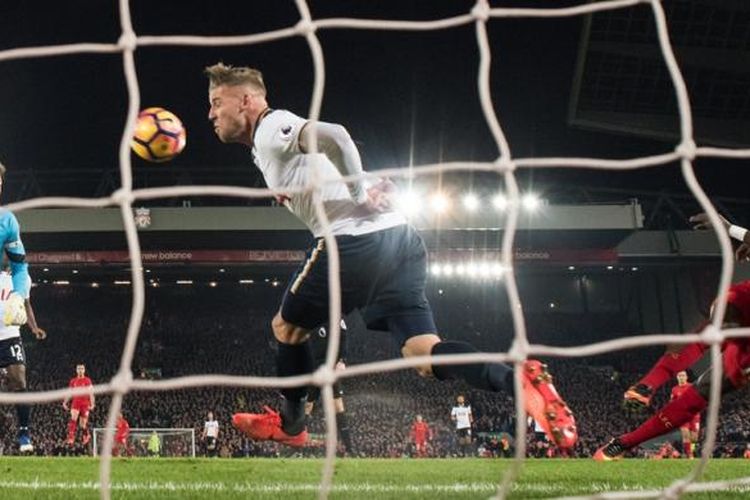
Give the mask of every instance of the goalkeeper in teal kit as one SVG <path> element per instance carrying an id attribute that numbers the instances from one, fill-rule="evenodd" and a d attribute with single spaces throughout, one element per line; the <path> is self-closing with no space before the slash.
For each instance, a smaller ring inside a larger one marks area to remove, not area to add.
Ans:
<path id="1" fill-rule="evenodd" d="M 26 357 L 20 333 L 20 325 L 28 323 L 33 334 L 41 340 L 47 335 L 36 323 L 29 298 L 31 282 L 25 257 L 25 252 L 20 236 L 19 223 L 12 212 L 0 208 L 0 242 L 9 266 L 4 266 L 0 272 L 0 367 L 7 371 L 7 389 L 14 392 L 23 392 L 27 391 L 26 378 Z M 18 422 L 19 452 L 33 452 L 33 447 L 29 433 L 30 408 L 28 404 L 16 404 Z M 0 163 L 0 193 L 5 172 L 5 168 Z"/>

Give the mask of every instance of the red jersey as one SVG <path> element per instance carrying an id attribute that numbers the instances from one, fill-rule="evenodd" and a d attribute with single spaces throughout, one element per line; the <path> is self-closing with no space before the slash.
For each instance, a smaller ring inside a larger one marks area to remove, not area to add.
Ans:
<path id="1" fill-rule="evenodd" d="M 93 384 L 90 378 L 86 376 L 82 377 L 78 377 L 76 376 L 70 380 L 69 387 L 73 388 L 77 387 L 81 387 L 92 386 Z M 73 404 L 88 404 L 90 401 L 90 396 L 86 395 L 81 396 L 75 396 L 72 398 Z"/>
<path id="2" fill-rule="evenodd" d="M 415 442 L 424 442 L 427 438 L 431 436 L 431 431 L 429 426 L 426 422 L 422 421 L 423 422 L 414 422 L 411 432 L 412 437 Z"/>
<path id="3" fill-rule="evenodd" d="M 672 387 L 671 394 L 671 399 L 675 399 L 681 396 L 691 387 L 693 387 L 692 383 L 687 382 L 683 385 L 678 384 Z"/>
<path id="4" fill-rule="evenodd" d="M 116 430 L 115 441 L 120 442 L 125 442 L 128 436 L 130 429 L 129 423 L 123 417 L 119 417 L 116 426 Z"/>
<path id="5" fill-rule="evenodd" d="M 699 412 L 694 415 L 692 419 L 680 427 L 697 433 L 699 431 L 701 419 L 701 413 Z M 671 394 L 671 400 L 681 397 L 689 388 L 693 387 L 693 383 L 686 382 L 685 384 L 681 385 L 678 384 L 672 387 Z"/>

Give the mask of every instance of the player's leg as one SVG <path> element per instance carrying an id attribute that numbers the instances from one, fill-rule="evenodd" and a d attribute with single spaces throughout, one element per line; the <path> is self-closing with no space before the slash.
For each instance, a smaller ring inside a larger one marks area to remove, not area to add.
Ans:
<path id="1" fill-rule="evenodd" d="M 320 239 L 295 274 L 285 294 L 279 311 L 273 319 L 272 326 L 279 348 L 276 364 L 279 377 L 287 377 L 311 373 L 315 368 L 309 339 L 311 330 L 328 322 L 328 261 L 324 241 Z M 308 390 L 306 386 L 281 389 L 284 401 L 279 415 L 268 408 L 266 415 L 236 414 L 233 418 L 234 425 L 254 439 L 271 439 L 292 446 L 302 446 L 308 440 L 305 428 L 305 406 Z M 344 313 L 351 311 L 352 306 L 347 304 L 347 296 L 356 290 L 357 285 L 348 278 L 361 270 L 361 262 L 352 262 L 352 256 L 356 254 L 357 237 L 337 237 L 340 255 L 342 300 Z"/>
<path id="2" fill-rule="evenodd" d="M 416 367 L 417 372 L 423 376 L 434 376 L 440 380 L 460 379 L 477 388 L 494 392 L 507 392 L 513 395 L 513 368 L 503 363 L 487 363 L 436 365 L 427 363 Z M 476 353 L 481 352 L 471 344 L 461 341 L 444 341 L 435 333 L 420 333 L 406 338 L 400 351 L 404 357 L 411 357 L 431 355 Z M 389 329 L 396 337 L 408 336 L 415 332 L 436 331 L 431 314 L 420 316 L 398 316 L 388 319 Z"/>
<path id="3" fill-rule="evenodd" d="M 277 376 L 282 377 L 287 377 L 311 373 L 315 369 L 309 342 L 309 334 L 310 328 L 298 326 L 284 320 L 281 311 L 274 318 L 272 325 L 274 333 L 278 343 L 277 368 Z M 305 428 L 305 407 L 308 389 L 306 385 L 292 388 L 285 388 L 280 391 L 284 397 L 281 410 L 282 428 L 288 435 L 299 435 Z"/>
<path id="4" fill-rule="evenodd" d="M 307 394 L 307 385 L 281 389 L 283 400 L 280 414 L 266 406 L 263 414 L 244 413 L 233 414 L 232 423 L 236 428 L 254 440 L 273 440 L 291 446 L 304 446 L 308 438 L 304 411 Z M 272 321 L 273 331 L 278 343 L 278 351 L 276 360 L 278 377 L 287 377 L 311 373 L 314 367 L 308 339 L 310 327 L 299 327 L 285 320 L 280 311 Z"/>
<path id="5" fill-rule="evenodd" d="M 693 445 L 691 433 L 688 425 L 684 425 L 680 427 L 680 430 L 682 441 L 683 452 L 686 458 L 690 459 L 693 458 L 693 454 L 692 445 Z"/>
<path id="6" fill-rule="evenodd" d="M 304 411 L 306 416 L 306 420 L 309 421 L 316 405 L 320 397 L 321 391 L 321 387 L 316 385 L 310 385 L 307 389 L 307 394 Z M 316 368 L 322 366 L 325 362 L 325 357 L 319 358 L 316 350 L 313 356 L 314 365 Z M 326 341 L 327 343 L 327 336 Z"/>
<path id="7" fill-rule="evenodd" d="M 33 451 L 29 430 L 31 406 L 27 404 L 16 404 L 16 410 L 18 421 L 18 428 L 19 450 L 24 453 Z M 6 367 L 7 375 L 7 389 L 13 392 L 26 392 L 27 388 L 26 375 L 26 366 L 22 363 L 16 363 Z"/>
<path id="8" fill-rule="evenodd" d="M 329 311 L 328 254 L 324 239 L 319 239 L 309 252 L 306 259 L 299 267 L 286 291 L 279 311 L 272 323 L 273 331 L 278 343 L 277 372 L 280 377 L 308 374 L 314 371 L 321 363 L 314 358 L 310 343 L 310 332 L 315 328 L 327 324 Z M 305 405 L 307 401 L 308 387 L 304 386 L 281 390 L 284 398 L 281 414 L 283 431 L 290 435 L 298 435 L 306 428 Z M 348 249 L 356 239 L 349 237 L 337 237 L 340 258 L 342 303 L 346 303 L 346 296 L 352 288 L 347 270 L 351 267 L 351 253 Z M 349 309 L 345 306 L 342 311 L 347 313 Z"/>
<path id="9" fill-rule="evenodd" d="M 707 348 L 706 344 L 698 343 L 668 346 L 665 353 L 654 365 L 648 373 L 626 391 L 624 395 L 624 405 L 626 409 L 637 411 L 647 407 L 650 403 L 651 398 L 655 391 L 667 381 L 673 378 L 677 373 L 690 367 L 702 357 Z M 697 333 L 704 329 L 708 322 L 704 322 L 692 332 Z"/>
<path id="10" fill-rule="evenodd" d="M 310 419 L 315 407 L 315 405 L 318 400 L 320 396 L 321 390 L 319 386 L 312 385 L 308 387 L 307 395 L 305 405 L 304 411 L 307 418 Z"/>
<path id="11" fill-rule="evenodd" d="M 371 328 L 390 331 L 401 348 L 403 357 L 473 353 L 481 352 L 472 345 L 463 341 L 443 340 L 437 335 L 438 330 L 425 292 L 427 276 L 427 252 L 423 240 L 417 231 L 410 226 L 403 226 L 383 234 L 379 243 L 387 275 L 374 285 L 375 296 L 363 314 L 366 324 Z M 421 376 L 434 376 L 440 380 L 460 379 L 477 388 L 494 392 L 503 391 L 513 394 L 513 371 L 510 366 L 500 363 L 488 363 L 437 365 L 429 363 L 416 368 Z"/>
<path id="12" fill-rule="evenodd" d="M 472 438 L 471 429 L 467 429 L 465 435 L 463 439 L 463 457 L 469 457 L 473 455 L 472 451 L 473 443 Z"/>
<path id="13" fill-rule="evenodd" d="M 462 341 L 442 340 L 438 335 L 432 312 L 425 293 L 427 273 L 427 253 L 423 240 L 416 230 L 409 226 L 402 226 L 381 234 L 380 253 L 388 260 L 381 266 L 388 270 L 386 278 L 377 283 L 375 297 L 367 306 L 363 316 L 369 328 L 389 330 L 401 347 L 403 357 L 476 353 L 481 352 L 469 343 Z M 573 445 L 578 438 L 572 413 L 553 387 L 546 367 L 537 361 L 531 360 L 524 365 L 524 398 L 527 411 L 544 426 L 548 434 L 559 446 L 568 447 Z M 513 368 L 505 363 L 481 363 L 438 365 L 427 363 L 416 368 L 421 376 L 434 376 L 440 380 L 461 379 L 477 389 L 514 394 Z"/>
<path id="14" fill-rule="evenodd" d="M 91 436 L 88 427 L 89 413 L 89 409 L 85 408 L 80 410 L 79 415 L 79 423 L 83 434 L 82 439 L 82 445 L 86 446 L 90 442 Z"/>
<path id="15" fill-rule="evenodd" d="M 695 456 L 697 446 L 699 438 L 700 426 L 700 415 L 696 415 L 690 429 L 691 453 L 691 457 Z"/>
<path id="16" fill-rule="evenodd" d="M 616 459 L 620 457 L 628 450 L 639 445 L 644 442 L 667 433 L 691 421 L 695 415 L 706 408 L 710 392 L 710 377 L 711 367 L 701 375 L 695 384 L 687 389 L 681 396 L 672 400 L 663 408 L 632 432 L 625 434 L 613 439 L 595 453 L 594 459 L 604 461 Z M 721 390 L 722 396 L 739 388 L 746 384 L 746 367 L 750 366 L 745 339 L 741 340 L 729 340 L 725 345 L 723 356 L 724 374 Z"/>
<path id="17" fill-rule="evenodd" d="M 66 441 L 67 445 L 73 445 L 77 429 L 79 414 L 79 409 L 75 407 L 73 403 L 70 410 L 70 418 L 68 424 L 68 433 Z"/>
<path id="18" fill-rule="evenodd" d="M 458 446 L 458 456 L 461 457 L 465 457 L 466 455 L 465 444 L 465 435 L 466 429 L 462 429 L 458 431 L 458 438 L 457 442 Z"/>
<path id="19" fill-rule="evenodd" d="M 706 344 L 698 343 L 693 344 L 668 346 L 665 353 L 645 376 L 633 386 L 628 389 L 624 395 L 624 405 L 627 410 L 641 410 L 649 405 L 653 393 L 667 381 L 673 378 L 679 371 L 686 370 L 702 357 L 707 348 Z M 736 292 L 730 291 L 728 302 L 723 323 L 724 328 L 741 325 L 742 315 L 733 302 L 737 300 Z M 702 331 L 709 325 L 710 321 L 704 321 L 694 329 L 692 333 L 698 333 Z M 713 316 L 714 306 L 710 310 Z"/>
<path id="20" fill-rule="evenodd" d="M 567 448 L 573 446 L 578 438 L 572 413 L 552 384 L 552 380 L 545 366 L 536 360 L 529 360 L 524 365 L 524 377 L 523 381 L 525 410 L 538 421 L 552 441 L 561 447 Z M 476 388 L 494 392 L 504 392 L 514 395 L 513 369 L 505 363 L 479 363 L 445 365 L 425 364 L 417 367 L 418 373 L 423 376 L 434 376 L 440 380 L 460 379 Z M 442 341 L 437 334 L 421 334 L 409 338 L 409 332 L 422 331 L 419 325 L 427 323 L 428 319 L 414 320 L 415 316 L 399 316 L 389 319 L 390 329 L 397 337 L 406 338 L 402 348 L 403 357 L 450 354 L 476 353 L 480 351 L 467 342 Z"/>
<path id="21" fill-rule="evenodd" d="M 312 372 L 315 366 L 309 342 L 309 333 L 311 329 L 326 322 L 328 315 L 328 289 L 327 262 L 324 240 L 319 239 L 291 279 L 278 313 L 274 317 L 271 324 L 278 349 L 276 358 L 277 376 L 286 377 L 308 374 Z M 307 439 L 305 409 L 308 388 L 304 386 L 281 389 L 283 400 L 280 414 L 266 407 L 266 414 L 239 413 L 234 415 L 233 422 L 235 426 L 253 439 L 270 439 L 296 446 L 302 446 Z"/>
<path id="22" fill-rule="evenodd" d="M 340 440 L 344 446 L 346 453 L 350 455 L 354 454 L 354 450 L 351 437 L 351 432 L 348 415 L 345 410 L 343 395 L 343 390 L 341 387 L 340 382 L 337 381 L 333 386 L 334 396 L 334 404 L 336 415 L 336 422 Z"/>

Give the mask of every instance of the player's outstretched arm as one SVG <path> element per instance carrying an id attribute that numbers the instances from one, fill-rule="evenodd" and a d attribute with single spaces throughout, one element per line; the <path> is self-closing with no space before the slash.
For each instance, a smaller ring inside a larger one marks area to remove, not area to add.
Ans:
<path id="1" fill-rule="evenodd" d="M 624 395 L 623 407 L 627 410 L 633 412 L 640 411 L 649 406 L 652 394 L 659 387 L 678 372 L 689 367 L 701 357 L 707 348 L 704 344 L 697 343 L 677 348 L 668 346 L 667 353 L 660 358 L 649 372 L 637 383 L 628 389 Z M 747 229 L 732 224 L 725 218 L 719 215 L 720 222 L 732 238 L 742 242 L 736 253 L 737 260 L 750 260 L 750 236 Z M 712 229 L 707 213 L 700 213 L 690 217 L 689 221 L 696 230 Z M 731 320 L 729 311 L 724 320 L 724 328 L 730 327 L 736 322 Z M 693 332 L 699 333 L 708 323 L 704 323 Z"/>
<path id="2" fill-rule="evenodd" d="M 700 230 L 706 230 L 712 228 L 708 215 L 705 213 L 700 213 L 690 217 L 689 222 L 693 225 L 693 229 Z M 723 226 L 728 230 L 731 224 L 727 219 L 720 215 L 719 214 L 719 218 Z"/>
<path id="3" fill-rule="evenodd" d="M 315 122 L 315 127 L 317 134 L 317 148 L 319 152 L 324 153 L 343 176 L 357 175 L 363 173 L 362 161 L 357 147 L 346 129 L 342 125 L 324 122 Z M 346 184 L 355 203 L 359 205 L 367 203 L 368 198 L 364 182 L 360 180 Z M 312 123 L 308 122 L 301 130 L 298 139 L 300 150 L 304 152 L 310 152 L 313 138 Z"/>
<path id="4" fill-rule="evenodd" d="M 746 261 L 750 261 L 750 244 L 743 242 L 737 249 L 735 253 L 736 259 L 741 262 Z"/>
<path id="5" fill-rule="evenodd" d="M 36 338 L 38 340 L 45 340 L 47 335 L 45 330 L 39 327 L 35 317 L 35 314 L 29 297 L 23 302 L 26 309 L 27 317 L 27 323 L 32 333 Z"/>
<path id="6" fill-rule="evenodd" d="M 31 280 L 28 271 L 28 265 L 26 258 L 25 250 L 20 235 L 20 227 L 16 218 L 13 213 L 8 212 L 3 223 L 4 241 L 4 250 L 8 260 L 11 270 L 13 286 L 13 292 L 19 294 L 24 300 L 29 297 L 31 285 Z"/>
<path id="7" fill-rule="evenodd" d="M 23 245 L 20 238 L 20 227 L 14 214 L 4 210 L 0 215 L 0 239 L 11 270 L 13 289 L 10 295 L 5 302 L 2 313 L 2 322 L 6 325 L 24 325 L 27 321 L 27 315 L 23 300 L 29 297 L 31 281 L 28 272 L 28 266 Z"/>
<path id="8" fill-rule="evenodd" d="M 729 234 L 729 236 L 745 245 L 746 244 L 750 244 L 750 235 L 746 228 L 732 224 L 725 218 L 723 216 L 719 215 L 722 224 Z M 707 213 L 700 213 L 689 218 L 689 222 L 693 224 L 693 228 L 699 230 L 710 229 L 711 225 Z"/>

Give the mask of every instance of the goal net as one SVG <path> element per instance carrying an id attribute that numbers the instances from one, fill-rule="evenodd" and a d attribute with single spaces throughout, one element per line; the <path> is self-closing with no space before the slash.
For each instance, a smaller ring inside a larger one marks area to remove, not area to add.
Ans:
<path id="1" fill-rule="evenodd" d="M 559 8 L 492 8 L 488 0 L 479 0 L 462 14 L 447 18 L 427 21 L 334 18 L 314 19 L 306 0 L 295 0 L 299 17 L 294 24 L 271 31 L 240 36 L 188 36 L 140 35 L 135 32 L 128 0 L 119 0 L 121 35 L 116 43 L 76 43 L 64 45 L 11 48 L 0 51 L 0 61 L 78 54 L 113 54 L 122 58 L 129 99 L 126 122 L 119 151 L 121 188 L 104 198 L 34 198 L 6 206 L 13 211 L 45 207 L 119 207 L 131 258 L 133 300 L 129 327 L 118 371 L 108 382 L 94 386 L 94 394 L 112 394 L 106 427 L 96 433 L 96 449 L 101 452 L 100 473 L 101 498 L 110 499 L 111 459 L 115 423 L 125 395 L 131 391 L 164 391 L 190 387 L 222 386 L 243 387 L 288 387 L 292 382 L 281 378 L 241 376 L 199 375 L 156 381 L 134 380 L 131 368 L 144 311 L 144 273 L 139 239 L 133 217 L 133 204 L 141 200 L 186 196 L 223 196 L 257 198 L 274 196 L 269 190 L 231 186 L 177 186 L 164 188 L 134 189 L 129 145 L 141 102 L 135 59 L 145 46 L 234 46 L 273 42 L 298 36 L 307 42 L 313 61 L 314 84 L 308 118 L 316 122 L 320 117 L 326 72 L 319 32 L 339 29 L 420 32 L 470 26 L 474 28 L 478 57 L 477 83 L 482 112 L 499 154 L 493 161 L 477 162 L 468 161 L 412 166 L 378 171 L 378 175 L 409 179 L 427 174 L 476 170 L 497 172 L 504 181 L 508 204 L 502 241 L 502 265 L 509 270 L 503 283 L 507 291 L 515 332 L 514 343 L 508 352 L 442 356 L 429 359 L 432 364 L 452 364 L 489 361 L 513 363 L 517 367 L 531 356 L 582 357 L 633 347 L 702 341 L 710 345 L 714 370 L 703 454 L 691 472 L 664 489 L 638 493 L 640 497 L 674 498 L 685 492 L 709 491 L 743 484 L 743 480 L 698 482 L 708 463 L 716 436 L 721 378 L 720 343 L 729 336 L 750 336 L 750 329 L 721 330 L 720 320 L 724 314 L 733 265 L 731 245 L 717 213 L 694 174 L 693 163 L 699 157 L 750 158 L 750 150 L 705 147 L 695 144 L 692 112 L 686 85 L 671 46 L 664 8 L 659 0 L 614 0 L 593 2 L 582 0 L 578 6 Z M 515 172 L 519 169 L 550 168 L 588 168 L 620 171 L 678 164 L 681 175 L 701 207 L 708 214 L 723 254 L 714 321 L 701 335 L 643 335 L 568 348 L 530 344 L 525 331 L 523 311 L 513 270 L 513 244 L 519 217 L 520 194 Z M 668 71 L 677 100 L 680 123 L 679 141 L 660 154 L 619 160 L 578 157 L 538 157 L 518 158 L 513 155 L 492 99 L 490 63 L 493 56 L 486 25 L 512 18 L 556 18 L 585 15 L 606 10 L 633 8 L 640 5 L 650 7 L 656 28 L 658 49 Z M 339 311 L 341 303 L 336 246 L 320 197 L 316 197 L 316 210 L 321 215 L 327 247 L 330 251 L 330 339 L 327 363 L 312 375 L 296 378 L 293 382 L 321 385 L 327 425 L 326 458 L 319 489 L 322 499 L 329 495 L 334 476 L 336 433 L 332 385 L 337 379 L 415 367 L 426 362 L 423 358 L 390 360 L 357 365 L 342 371 L 334 371 L 339 338 Z M 516 401 L 516 459 L 498 483 L 497 497 L 508 496 L 526 455 L 523 403 L 521 396 Z M 31 393 L 0 394 L 0 403 L 35 403 L 57 401 L 67 396 L 83 394 L 73 388 Z M 160 434 L 163 438 L 191 444 L 192 434 Z M 632 492 L 600 493 L 597 498 L 632 496 Z M 516 370 L 516 394 L 521 394 L 520 370 Z M 319 179 L 313 177 L 308 190 L 320 189 Z M 194 444 L 189 445 L 184 453 L 194 453 Z"/>
<path id="2" fill-rule="evenodd" d="M 187 428 L 132 428 L 129 433 L 124 446 L 115 443 L 118 455 L 132 457 L 151 457 L 155 456 L 166 457 L 196 457 L 196 446 L 195 429 Z M 92 452 L 94 456 L 102 455 L 102 447 L 106 430 L 105 428 L 94 428 L 92 439 Z"/>

